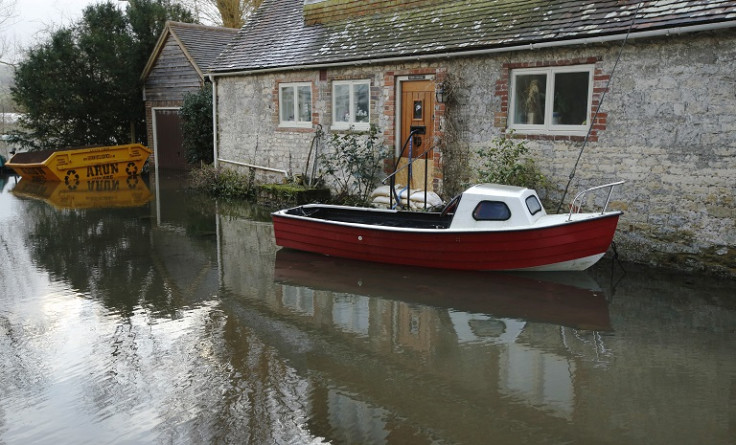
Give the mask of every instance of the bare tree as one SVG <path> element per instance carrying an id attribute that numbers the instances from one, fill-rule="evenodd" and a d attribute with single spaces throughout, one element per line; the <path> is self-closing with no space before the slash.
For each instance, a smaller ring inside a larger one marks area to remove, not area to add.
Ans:
<path id="1" fill-rule="evenodd" d="M 16 0 L 0 0 L 0 32 L 3 32 L 0 35 L 0 64 L 13 65 L 12 63 L 7 61 L 5 56 L 10 46 L 10 42 L 8 41 L 7 37 L 3 31 L 8 21 L 15 17 Z"/>
<path id="2" fill-rule="evenodd" d="M 247 17 L 255 11 L 261 4 L 263 0 L 178 0 L 179 3 L 193 11 L 198 21 L 206 24 L 223 26 L 237 29 L 242 27 Z"/>

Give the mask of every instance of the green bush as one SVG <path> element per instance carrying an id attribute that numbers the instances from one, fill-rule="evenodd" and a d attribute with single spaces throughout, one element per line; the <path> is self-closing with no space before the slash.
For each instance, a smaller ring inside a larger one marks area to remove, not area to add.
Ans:
<path id="1" fill-rule="evenodd" d="M 214 154 L 212 107 L 212 91 L 210 86 L 206 85 L 199 92 L 186 94 L 180 111 L 184 149 L 186 158 L 190 164 L 205 163 L 209 164 L 213 162 Z"/>
<path id="2" fill-rule="evenodd" d="M 528 156 L 529 150 L 525 140 L 514 139 L 512 131 L 493 140 L 489 148 L 479 149 L 477 153 L 480 159 L 480 164 L 478 170 L 478 178 L 480 183 L 494 183 L 519 186 L 540 190 L 549 186 L 549 181 L 539 170 L 534 160 Z"/>
<path id="3" fill-rule="evenodd" d="M 387 156 L 387 149 L 377 143 L 379 136 L 379 128 L 372 124 L 368 132 L 356 132 L 352 130 L 341 134 L 333 133 L 331 138 L 326 143 L 327 149 L 320 153 L 319 160 L 321 168 L 320 172 L 322 176 L 334 185 L 338 202 L 360 205 L 366 204 L 382 170 L 383 161 Z"/>

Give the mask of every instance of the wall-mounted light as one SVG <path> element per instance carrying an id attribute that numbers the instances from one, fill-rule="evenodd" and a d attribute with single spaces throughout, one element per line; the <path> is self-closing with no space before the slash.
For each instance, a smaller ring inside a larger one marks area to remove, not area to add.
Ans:
<path id="1" fill-rule="evenodd" d="M 444 103 L 445 99 L 445 95 L 444 84 L 440 83 L 436 85 L 436 99 L 437 103 Z"/>

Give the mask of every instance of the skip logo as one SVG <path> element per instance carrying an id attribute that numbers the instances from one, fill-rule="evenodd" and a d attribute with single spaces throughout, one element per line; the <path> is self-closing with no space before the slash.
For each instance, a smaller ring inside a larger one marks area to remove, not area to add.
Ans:
<path id="1" fill-rule="evenodd" d="M 87 177 L 91 178 L 106 177 L 117 174 L 119 170 L 118 165 L 114 164 L 102 164 L 104 165 L 87 166 Z"/>

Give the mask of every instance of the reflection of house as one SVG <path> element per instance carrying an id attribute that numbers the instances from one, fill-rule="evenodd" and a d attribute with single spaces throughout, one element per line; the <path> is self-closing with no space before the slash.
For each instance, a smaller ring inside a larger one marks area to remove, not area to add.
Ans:
<path id="1" fill-rule="evenodd" d="M 163 168 L 182 169 L 186 168 L 186 161 L 182 148 L 182 139 L 178 111 L 186 94 L 196 92 L 204 86 L 205 80 L 204 74 L 210 64 L 224 47 L 236 34 L 237 30 L 219 27 L 212 27 L 176 22 L 168 22 L 141 76 L 144 86 L 144 95 L 149 144 L 153 147 L 157 165 Z"/>
<path id="2" fill-rule="evenodd" d="M 412 126 L 426 130 L 416 142 L 419 149 L 432 148 L 428 171 L 438 191 L 454 191 L 474 173 L 472 155 L 508 129 L 528 140 L 544 172 L 556 184 L 553 199 L 559 199 L 588 130 L 591 134 L 577 170 L 578 188 L 615 179 L 628 180 L 615 205 L 626 210 L 618 237 L 619 252 L 624 258 L 680 265 L 686 258 L 695 268 L 709 264 L 733 272 L 734 218 L 733 185 L 736 181 L 734 98 L 732 74 L 736 68 L 735 0 L 661 2 L 632 0 L 519 2 L 422 0 L 351 2 L 336 0 L 267 0 L 211 67 L 215 88 L 217 163 L 229 167 L 248 166 L 265 178 L 280 180 L 283 172 L 303 172 L 317 124 L 329 132 L 368 128 L 369 123 L 379 126 L 385 143 L 397 153 Z M 595 122 L 592 117 L 613 75 L 613 82 Z M 618 66 L 618 54 L 628 35 Z"/>

